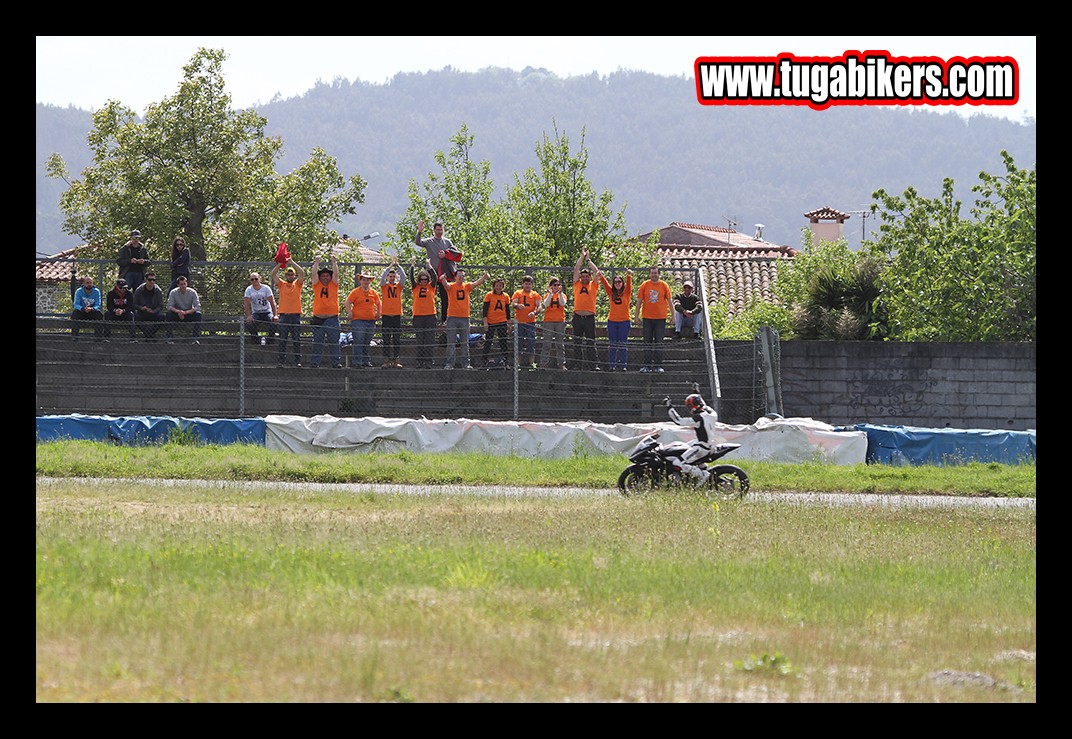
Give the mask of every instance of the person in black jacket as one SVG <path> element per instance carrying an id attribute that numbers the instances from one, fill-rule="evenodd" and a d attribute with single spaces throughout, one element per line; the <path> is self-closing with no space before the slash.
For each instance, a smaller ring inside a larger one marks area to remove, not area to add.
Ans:
<path id="1" fill-rule="evenodd" d="M 129 289 L 125 278 L 119 278 L 114 288 L 106 294 L 106 310 L 104 317 L 106 322 L 117 321 L 127 323 L 130 339 L 135 339 L 134 327 L 133 294 Z M 105 332 L 106 339 L 111 336 L 111 331 L 108 327 Z"/>
<path id="2" fill-rule="evenodd" d="M 147 340 L 153 341 L 161 323 L 165 322 L 163 292 L 156 282 L 156 274 L 150 270 L 146 274 L 146 281 L 134 291 L 133 299 L 135 320 Z"/>
<path id="3" fill-rule="evenodd" d="M 702 311 L 699 301 L 699 296 L 693 292 L 693 285 L 691 281 L 684 281 L 681 293 L 673 298 L 673 302 L 675 326 L 675 339 L 685 339 L 698 337 L 701 331 Z"/>
<path id="4" fill-rule="evenodd" d="M 126 279 L 128 287 L 132 290 L 136 290 L 145 280 L 145 274 L 151 262 L 147 248 L 142 244 L 140 230 L 133 230 L 129 239 L 120 250 L 119 255 L 116 261 L 119 266 L 119 272 L 118 277 Z"/>
<path id="5" fill-rule="evenodd" d="M 172 280 L 168 292 L 178 286 L 178 278 L 182 276 L 186 277 L 189 284 L 190 280 L 190 253 L 187 247 L 185 238 L 181 235 L 174 237 L 171 247 L 170 255 Z"/>

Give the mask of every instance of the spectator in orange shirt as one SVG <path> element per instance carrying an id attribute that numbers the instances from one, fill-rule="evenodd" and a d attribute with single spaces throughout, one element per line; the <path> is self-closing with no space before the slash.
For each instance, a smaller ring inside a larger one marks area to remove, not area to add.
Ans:
<path id="1" fill-rule="evenodd" d="M 285 363 L 288 337 L 292 338 L 294 363 L 295 367 L 301 367 L 300 329 L 302 310 L 302 290 L 305 274 L 303 269 L 293 259 L 288 258 L 283 280 L 279 281 L 280 264 L 276 264 L 270 276 L 278 294 L 279 341 L 278 364 L 281 368 Z"/>
<path id="2" fill-rule="evenodd" d="M 632 307 L 632 270 L 626 270 L 625 278 L 617 274 L 610 283 L 601 272 L 600 281 L 609 299 L 610 307 L 607 319 L 607 328 L 609 344 L 608 363 L 610 371 L 627 371 L 628 339 L 631 328 L 630 314 Z"/>
<path id="3" fill-rule="evenodd" d="M 562 289 L 561 281 L 556 277 L 552 277 L 549 281 L 546 295 L 541 303 L 543 311 L 543 356 L 542 365 L 547 368 L 567 369 L 565 362 L 565 311 L 568 301 L 566 294 Z"/>
<path id="4" fill-rule="evenodd" d="M 640 368 L 641 372 L 662 372 L 663 350 L 662 344 L 665 336 L 666 324 L 672 297 L 667 283 L 660 279 L 660 271 L 656 265 L 649 269 L 649 279 L 640 285 L 637 296 L 636 317 L 637 323 L 643 318 L 644 365 Z"/>
<path id="5" fill-rule="evenodd" d="M 383 368 L 393 367 L 401 369 L 402 365 L 399 360 L 402 312 L 402 292 L 406 278 L 399 266 L 396 255 L 380 277 L 381 295 L 381 329 L 383 341 Z"/>
<path id="6" fill-rule="evenodd" d="M 517 337 L 520 366 L 530 369 L 536 369 L 535 360 L 535 318 L 541 309 L 541 296 L 532 289 L 534 282 L 532 275 L 524 275 L 522 282 L 522 288 L 514 292 L 511 299 L 511 304 L 514 309 L 517 322 Z"/>
<path id="7" fill-rule="evenodd" d="M 483 355 L 485 366 L 489 369 L 506 369 L 510 350 L 508 339 L 510 331 L 510 297 L 504 293 L 505 281 L 501 278 L 495 278 L 493 282 L 493 290 L 485 295 L 482 308 L 484 331 L 484 342 Z M 499 357 L 489 362 L 489 353 L 492 343 L 497 337 L 499 341 Z"/>
<path id="8" fill-rule="evenodd" d="M 596 334 L 595 323 L 596 302 L 600 284 L 593 280 L 593 274 L 598 275 L 599 271 L 590 258 L 586 247 L 575 264 L 573 276 L 573 300 L 574 304 L 573 319 L 573 359 L 577 368 L 599 371 L 595 343 Z M 581 268 L 586 261 L 590 268 Z"/>
<path id="9" fill-rule="evenodd" d="M 371 285 L 372 275 L 363 273 L 358 275 L 358 285 L 347 296 L 345 306 L 351 321 L 350 329 L 353 336 L 353 367 L 372 367 L 369 350 L 375 330 L 376 322 L 380 318 L 381 308 L 380 296 Z"/>
<path id="10" fill-rule="evenodd" d="M 312 269 L 317 275 L 317 282 L 314 287 L 311 323 L 313 327 L 313 345 L 311 366 L 315 368 L 319 367 L 324 342 L 326 341 L 334 368 L 342 368 L 340 345 L 341 324 L 339 319 L 338 280 L 338 267 L 336 257 L 332 253 L 330 267 L 320 267 L 320 256 L 315 259 Z"/>
<path id="11" fill-rule="evenodd" d="M 458 269 L 455 273 L 453 282 L 448 282 L 445 275 L 440 277 L 440 283 L 447 292 L 448 302 L 446 325 L 447 347 L 447 356 L 444 369 L 453 370 L 458 346 L 461 346 L 466 369 L 471 369 L 469 346 L 470 317 L 471 311 L 470 295 L 472 290 L 485 283 L 490 276 L 486 271 L 476 282 L 470 283 L 464 281 L 465 273 L 463 269 Z"/>
<path id="12" fill-rule="evenodd" d="M 412 298 L 412 320 L 416 341 L 416 363 L 418 368 L 431 368 L 433 364 L 433 352 L 437 326 L 437 313 L 436 298 L 438 287 L 433 281 L 431 269 L 423 269 L 414 274 L 414 265 L 410 264 L 410 271 Z"/>

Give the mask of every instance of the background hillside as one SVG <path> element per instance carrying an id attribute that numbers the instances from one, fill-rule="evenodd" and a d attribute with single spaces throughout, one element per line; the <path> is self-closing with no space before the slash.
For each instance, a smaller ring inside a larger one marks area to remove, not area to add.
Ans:
<path id="1" fill-rule="evenodd" d="M 979 171 L 1002 172 L 1000 150 L 1008 150 L 1022 168 L 1036 163 L 1036 126 L 978 114 L 967 120 L 953 113 L 881 107 L 835 107 L 821 112 L 804 107 L 710 107 L 697 104 L 693 79 L 634 72 L 559 78 L 543 70 L 488 69 L 474 74 L 450 70 L 398 75 L 386 84 L 344 81 L 318 85 L 301 96 L 260 105 L 257 110 L 268 119 L 268 134 L 282 137 L 286 149 L 278 171 L 295 169 L 317 145 L 336 157 L 344 175 L 359 174 L 369 182 L 365 204 L 337 229 L 356 237 L 372 231 L 388 234 L 407 207 L 407 183 L 438 170 L 433 157 L 465 123 L 475 137 L 473 157 L 491 162 L 491 174 L 501 193 L 525 168 L 537 166 L 535 148 L 544 135 L 567 134 L 574 152 L 580 148 L 582 129 L 589 154 L 588 175 L 597 191 L 610 190 L 616 211 L 624 209 L 630 233 L 637 234 L 678 221 L 727 227 L 733 219 L 739 232 L 750 233 L 762 222 L 766 240 L 799 247 L 805 212 L 827 205 L 843 211 L 865 210 L 877 188 L 899 193 L 910 184 L 926 196 L 938 195 L 945 176 L 956 180 L 958 196 L 970 206 Z M 90 111 L 36 105 L 37 253 L 53 254 L 81 243 L 63 232 L 58 200 L 66 184 L 44 178 L 44 162 L 53 151 L 62 154 L 75 177 L 91 160 L 85 141 L 92 124 Z M 878 224 L 854 215 L 845 228 L 853 247 Z M 170 94 L 174 80 L 162 81 L 160 98 Z"/>

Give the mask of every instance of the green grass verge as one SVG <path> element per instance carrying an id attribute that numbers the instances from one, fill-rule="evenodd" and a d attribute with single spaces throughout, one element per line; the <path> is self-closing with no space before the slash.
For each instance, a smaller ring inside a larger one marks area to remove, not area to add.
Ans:
<path id="1" fill-rule="evenodd" d="M 421 485 L 454 485 L 463 484 L 520 487 L 574 487 L 598 489 L 613 488 L 627 462 L 625 457 L 584 453 L 565 459 L 507 457 L 470 453 L 423 454 L 410 452 L 380 453 L 329 452 L 310 455 L 283 453 L 252 445 L 201 445 L 173 442 L 152 446 L 130 447 L 103 442 L 67 441 L 36 444 L 37 476 L 70 477 L 197 479 L 339 483 L 371 483 Z M 929 494 L 974 496 L 1035 497 L 1036 464 L 1006 465 L 982 462 L 956 466 L 893 467 L 882 465 L 842 466 L 822 463 L 788 464 L 727 459 L 723 461 L 738 464 L 749 473 L 753 491 L 862 492 L 885 494 Z"/>

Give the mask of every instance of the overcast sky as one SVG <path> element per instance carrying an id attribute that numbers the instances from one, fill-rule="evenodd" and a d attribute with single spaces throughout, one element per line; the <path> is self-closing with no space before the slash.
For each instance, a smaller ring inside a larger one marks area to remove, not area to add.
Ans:
<path id="1" fill-rule="evenodd" d="M 427 72 L 450 67 L 462 71 L 475 71 L 491 66 L 521 70 L 527 66 L 542 67 L 562 77 L 629 70 L 692 78 L 697 56 L 776 56 L 782 52 L 803 56 L 837 57 L 847 50 L 882 50 L 896 56 L 929 56 L 946 60 L 955 56 L 1012 56 L 1020 71 L 1020 100 L 1016 106 L 931 106 L 927 110 L 1002 116 L 1018 122 L 1035 115 L 1036 36 L 662 36 L 649 37 L 557 36 L 439 36 L 430 37 L 286 36 L 37 36 L 37 102 L 95 111 L 112 98 L 142 114 L 147 105 L 175 94 L 184 66 L 199 47 L 222 48 L 229 56 L 223 68 L 228 90 L 236 107 L 243 108 L 270 101 L 277 93 L 285 99 L 302 94 L 319 82 L 330 83 L 338 78 L 384 84 L 399 72 Z"/>

